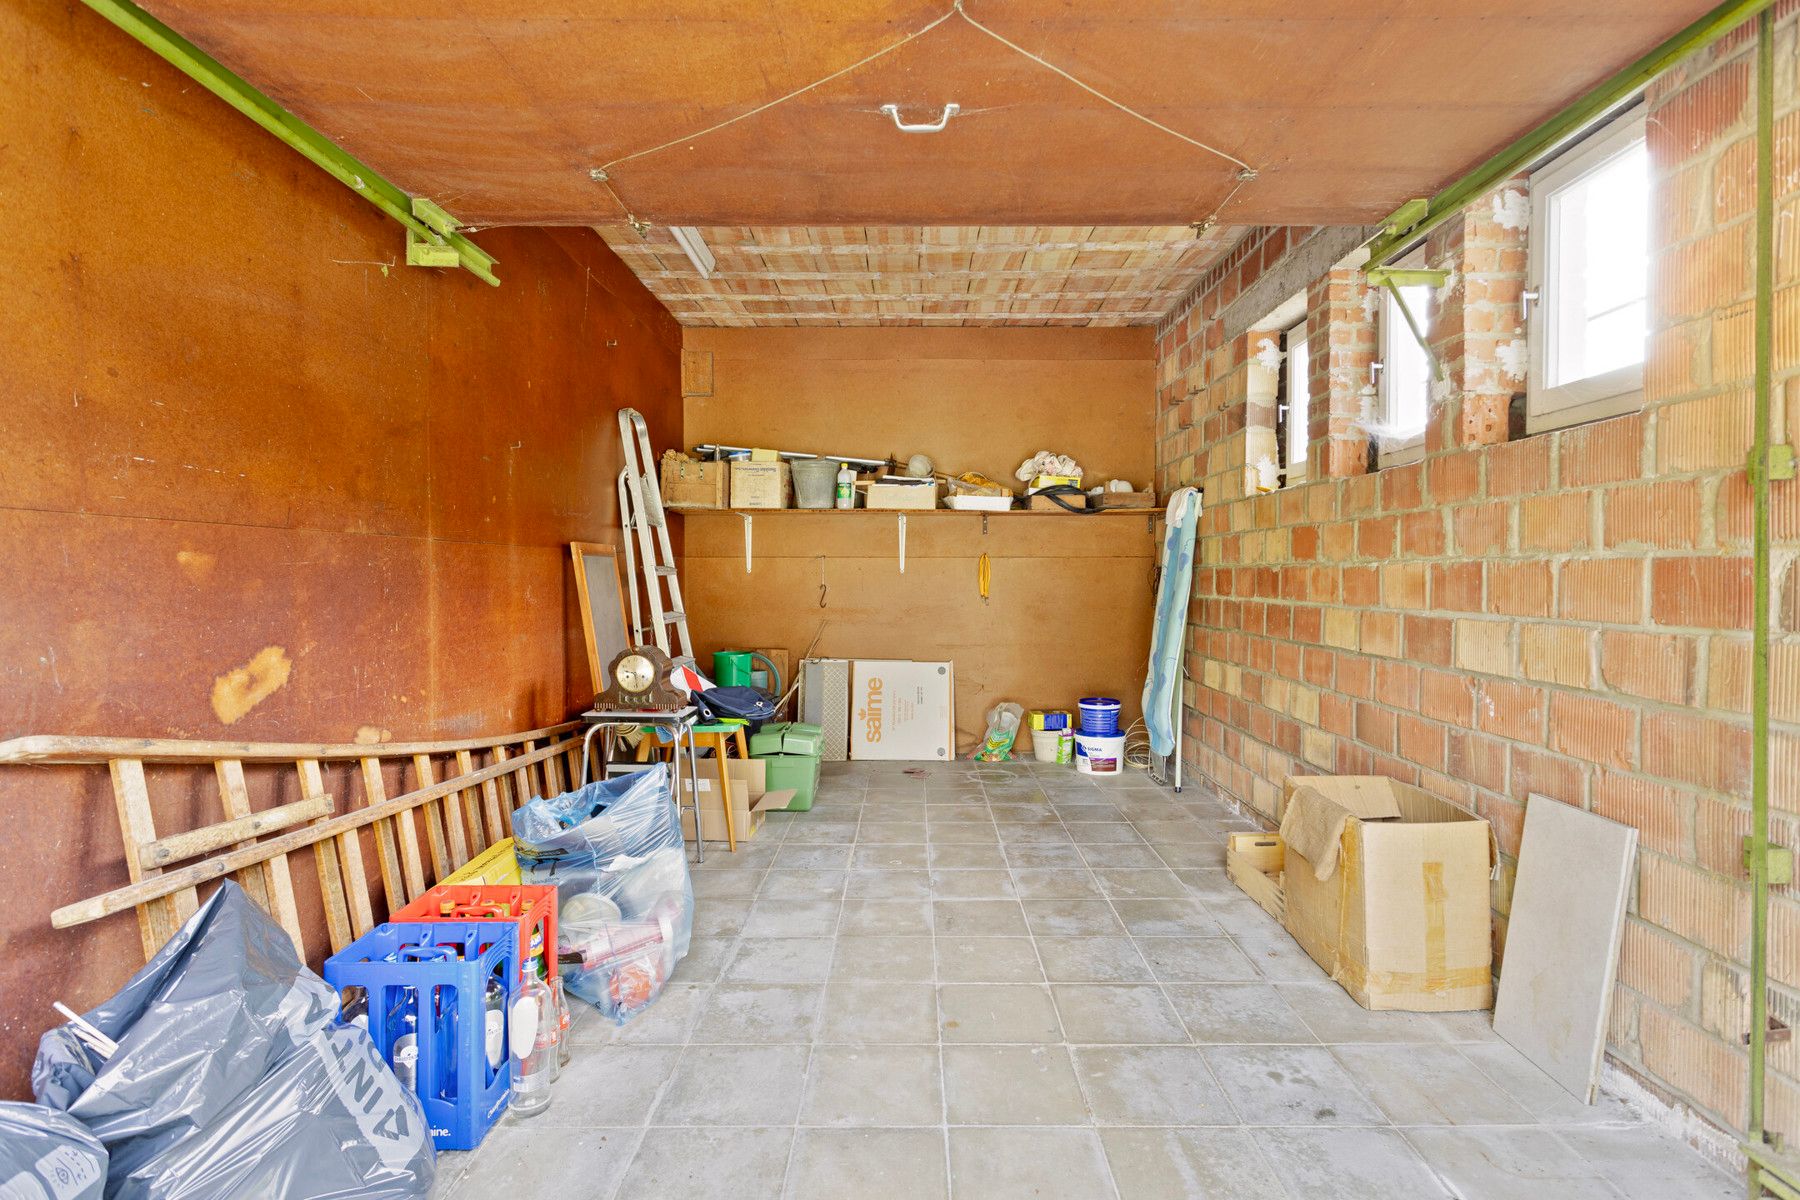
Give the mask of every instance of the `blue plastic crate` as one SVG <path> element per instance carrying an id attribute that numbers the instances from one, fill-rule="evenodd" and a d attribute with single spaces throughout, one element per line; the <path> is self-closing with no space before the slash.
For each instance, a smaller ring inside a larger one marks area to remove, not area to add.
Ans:
<path id="1" fill-rule="evenodd" d="M 493 977 L 505 993 L 505 1011 L 509 1011 L 519 971 L 516 924 L 503 921 L 384 923 L 325 961 L 323 978 L 341 993 L 351 986 L 367 990 L 369 1031 L 383 1059 L 394 1064 L 393 1044 L 403 1029 L 396 1012 L 409 1009 L 416 1019 L 417 1058 L 414 1087 L 422 1100 L 433 1141 L 438 1149 L 473 1150 L 505 1109 L 510 1095 L 510 1059 L 501 1033 L 502 1055 L 498 1069 L 490 1068 L 487 1057 L 486 982 Z"/>

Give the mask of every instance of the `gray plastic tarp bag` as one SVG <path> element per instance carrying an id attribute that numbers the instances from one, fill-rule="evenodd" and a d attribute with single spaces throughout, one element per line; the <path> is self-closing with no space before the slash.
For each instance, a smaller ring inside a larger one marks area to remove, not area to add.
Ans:
<path id="1" fill-rule="evenodd" d="M 108 1159 L 106 1148 L 82 1125 L 62 1112 L 36 1104 L 0 1102 L 0 1200 L 102 1200 Z"/>
<path id="2" fill-rule="evenodd" d="M 104 1062 L 65 1026 L 50 1029 L 41 1040 L 31 1079 L 38 1102 L 67 1111 L 103 1143 L 110 1154 L 106 1200 L 223 1200 L 251 1196 L 278 1196 L 288 1200 L 401 1200 L 428 1195 L 435 1174 L 435 1155 L 419 1101 L 380 1058 L 365 1030 L 337 1024 L 338 995 L 300 961 L 287 934 L 234 883 L 227 881 L 116 995 L 83 1016 L 119 1046 Z"/>

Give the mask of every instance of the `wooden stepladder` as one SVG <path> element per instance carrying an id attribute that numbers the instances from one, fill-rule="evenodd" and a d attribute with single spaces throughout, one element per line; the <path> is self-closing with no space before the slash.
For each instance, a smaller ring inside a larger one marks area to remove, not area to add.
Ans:
<path id="1" fill-rule="evenodd" d="M 694 652 L 656 471 L 657 467 L 644 418 L 633 408 L 622 409 L 618 416 L 625 465 L 619 476 L 620 515 L 625 534 L 630 623 L 634 642 L 641 644 L 652 642 L 677 662 L 694 665 Z M 640 574 L 644 583 L 641 599 L 639 588 Z"/>

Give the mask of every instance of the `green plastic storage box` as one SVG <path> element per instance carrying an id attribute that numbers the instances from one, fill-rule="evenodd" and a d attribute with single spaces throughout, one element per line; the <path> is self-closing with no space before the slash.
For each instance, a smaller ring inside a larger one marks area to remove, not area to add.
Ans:
<path id="1" fill-rule="evenodd" d="M 750 737 L 750 748 L 753 758 L 777 754 L 803 755 L 817 758 L 821 755 L 823 744 L 823 731 L 820 726 L 795 722 L 785 722 L 766 725 Z"/>

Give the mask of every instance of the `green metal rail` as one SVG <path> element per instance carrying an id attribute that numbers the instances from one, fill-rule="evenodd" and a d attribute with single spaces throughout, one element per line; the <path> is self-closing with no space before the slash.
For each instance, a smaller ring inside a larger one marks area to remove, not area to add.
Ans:
<path id="1" fill-rule="evenodd" d="M 1775 0 L 1728 0 L 1503 149 L 1429 199 L 1411 199 L 1383 221 L 1384 232 L 1371 243 L 1369 263 L 1383 266 L 1395 253 L 1416 242 L 1476 200 L 1629 100 L 1675 62 L 1709 45 L 1754 16 L 1770 8 Z"/>
<path id="2" fill-rule="evenodd" d="M 83 0 L 94 10 L 401 224 L 407 232 L 408 263 L 431 266 L 461 266 L 493 286 L 500 283 L 493 270 L 495 259 L 456 230 L 456 222 L 430 201 L 408 195 L 130 0 Z"/>

